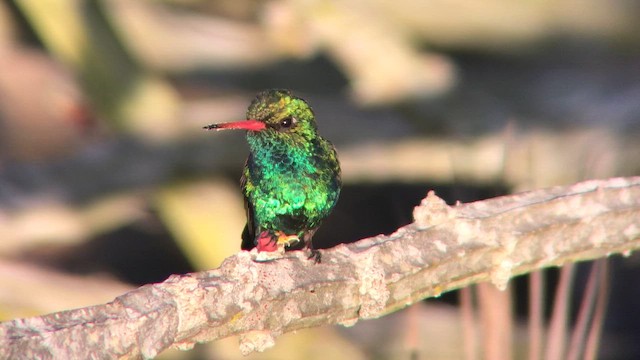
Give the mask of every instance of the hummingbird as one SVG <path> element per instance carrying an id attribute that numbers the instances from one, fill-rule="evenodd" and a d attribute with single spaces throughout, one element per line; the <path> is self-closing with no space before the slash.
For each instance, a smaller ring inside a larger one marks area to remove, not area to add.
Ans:
<path id="1" fill-rule="evenodd" d="M 243 169 L 240 183 L 244 197 L 247 221 L 242 236 L 242 250 L 250 250 L 256 247 L 259 252 L 270 252 L 282 247 L 286 250 L 308 249 L 310 258 L 318 264 L 321 260 L 321 253 L 313 247 L 312 238 L 324 219 L 329 215 L 336 204 L 341 190 L 341 172 L 336 152 L 333 144 L 319 135 L 313 111 L 306 101 L 287 90 L 273 89 L 259 92 L 248 108 L 245 120 L 207 125 L 203 129 L 212 130 L 245 129 L 250 152 Z"/>

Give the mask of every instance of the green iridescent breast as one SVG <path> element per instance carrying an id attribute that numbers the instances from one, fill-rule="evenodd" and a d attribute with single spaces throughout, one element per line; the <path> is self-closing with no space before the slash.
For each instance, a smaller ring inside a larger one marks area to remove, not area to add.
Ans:
<path id="1" fill-rule="evenodd" d="M 340 190 L 340 171 L 334 147 L 327 141 L 317 135 L 312 141 L 296 142 L 290 139 L 283 140 L 275 135 L 259 134 L 263 136 L 248 136 L 251 152 L 244 175 L 246 179 L 244 194 L 252 206 L 255 227 L 261 230 L 278 230 L 290 233 L 297 233 L 316 228 L 331 211 L 337 201 Z"/>

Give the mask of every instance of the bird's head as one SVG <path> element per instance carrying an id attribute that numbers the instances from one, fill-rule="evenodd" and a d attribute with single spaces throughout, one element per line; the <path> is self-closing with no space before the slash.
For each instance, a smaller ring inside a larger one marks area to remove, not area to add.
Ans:
<path id="1" fill-rule="evenodd" d="M 209 125 L 203 128 L 210 130 L 242 129 L 248 131 L 248 137 L 266 138 L 286 141 L 291 140 L 300 140 L 309 139 L 315 136 L 317 129 L 313 112 L 311 108 L 303 99 L 293 96 L 290 91 L 286 90 L 273 89 L 260 92 L 250 105 L 247 111 L 247 120 Z"/>

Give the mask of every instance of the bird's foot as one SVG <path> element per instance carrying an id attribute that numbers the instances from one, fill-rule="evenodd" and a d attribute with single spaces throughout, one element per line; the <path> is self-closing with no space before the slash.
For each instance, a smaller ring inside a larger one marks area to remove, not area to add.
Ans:
<path id="1" fill-rule="evenodd" d="M 256 247 L 259 252 L 272 252 L 277 251 L 278 247 L 278 239 L 274 237 L 271 233 L 267 231 L 260 232 L 260 234 L 256 242 Z"/>
<path id="2" fill-rule="evenodd" d="M 278 239 L 275 235 L 268 231 L 261 232 L 256 241 L 256 246 L 257 254 L 255 254 L 254 260 L 258 262 L 267 262 L 272 261 L 278 259 L 282 257 L 284 253 L 284 245 L 280 245 Z"/>
<path id="3" fill-rule="evenodd" d="M 315 249 L 310 249 L 310 252 L 307 258 L 307 259 L 311 260 L 312 258 L 315 264 L 319 264 L 321 261 L 321 254 L 319 250 Z"/>
<path id="4" fill-rule="evenodd" d="M 298 235 L 288 235 L 281 231 L 276 231 L 275 234 L 277 238 L 277 245 L 284 245 L 282 246 L 288 247 L 292 245 L 294 245 L 300 241 Z"/>

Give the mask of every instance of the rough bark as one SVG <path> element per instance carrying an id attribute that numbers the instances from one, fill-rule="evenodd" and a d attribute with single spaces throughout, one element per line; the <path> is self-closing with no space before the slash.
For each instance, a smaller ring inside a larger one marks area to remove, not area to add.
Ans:
<path id="1" fill-rule="evenodd" d="M 627 254 L 640 247 L 640 177 L 588 181 L 565 187 L 556 187 L 449 207 L 431 192 L 414 211 L 415 222 L 388 236 L 378 236 L 323 251 L 321 264 L 315 265 L 299 252 L 288 253 L 281 259 L 263 263 L 253 262 L 251 253 L 243 252 L 227 259 L 220 268 L 205 272 L 173 276 L 161 284 L 147 285 L 125 294 L 106 304 L 26 319 L 20 319 L 0 324 L 0 358 L 151 358 L 170 346 L 188 350 L 193 344 L 240 334 L 240 350 L 244 353 L 263 350 L 273 345 L 278 335 L 301 328 L 337 323 L 349 326 L 362 319 L 379 317 L 425 298 L 474 283 L 489 281 L 503 289 L 511 277 L 544 267 L 607 256 L 616 253 Z"/>

